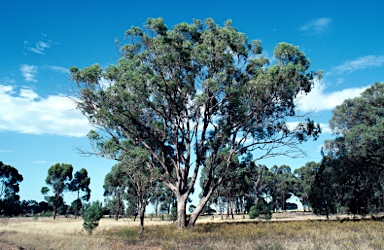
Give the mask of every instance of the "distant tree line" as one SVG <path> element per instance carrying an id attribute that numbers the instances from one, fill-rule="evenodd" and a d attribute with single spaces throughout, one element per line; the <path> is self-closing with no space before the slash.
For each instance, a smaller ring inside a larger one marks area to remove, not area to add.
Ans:
<path id="1" fill-rule="evenodd" d="M 17 169 L 12 166 L 4 164 L 0 161 L 0 215 L 6 216 L 29 215 L 40 215 L 51 216 L 55 219 L 57 214 L 64 215 L 73 215 L 77 217 L 79 213 L 84 213 L 87 207 L 91 192 L 89 187 L 90 181 L 87 170 L 83 168 L 76 172 L 72 177 L 73 168 L 71 164 L 61 164 L 57 163 L 49 168 L 46 180 L 47 185 L 51 187 L 51 189 L 46 186 L 41 189 L 41 193 L 45 195 L 45 201 L 27 200 L 20 201 L 19 193 L 19 185 L 23 178 L 21 174 L 19 174 Z M 76 194 L 76 199 L 69 205 L 66 204 L 63 197 L 65 191 L 69 191 Z"/>

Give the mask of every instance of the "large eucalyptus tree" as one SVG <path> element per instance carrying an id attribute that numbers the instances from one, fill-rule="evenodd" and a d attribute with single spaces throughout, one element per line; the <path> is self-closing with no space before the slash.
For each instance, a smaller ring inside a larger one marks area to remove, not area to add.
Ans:
<path id="1" fill-rule="evenodd" d="M 122 58 L 116 64 L 103 69 L 97 64 L 81 70 L 75 66 L 70 69 L 72 79 L 77 83 L 78 89 L 76 98 L 77 106 L 92 122 L 97 129 L 89 136 L 98 148 L 97 153 L 102 155 L 106 152 L 99 148 L 118 147 L 124 151 L 124 142 L 127 138 L 149 151 L 149 167 L 162 169 L 159 179 L 170 188 L 177 198 L 178 227 L 193 226 L 213 191 L 225 180 L 233 155 L 240 157 L 249 151 L 258 150 L 255 160 L 276 155 L 297 153 L 297 144 L 312 136 L 316 137 L 320 128 L 311 121 L 306 121 L 293 128 L 287 126 L 286 120 L 295 116 L 295 98 L 300 93 L 307 93 L 311 90 L 314 78 L 319 74 L 309 70 L 310 62 L 297 47 L 284 43 L 278 44 L 274 51 L 274 59 L 270 62 L 268 58 L 262 56 L 261 41 L 249 41 L 245 34 L 240 32 L 227 21 L 222 28 L 211 19 L 206 19 L 204 23 L 196 19 L 192 24 L 180 23 L 168 29 L 161 18 L 147 20 L 144 29 L 133 27 L 125 32 L 127 43 L 121 47 Z M 199 203 L 188 221 L 186 217 L 186 202 L 194 187 L 200 170 L 209 161 L 208 174 Z M 227 153 L 221 154 L 224 147 Z"/>

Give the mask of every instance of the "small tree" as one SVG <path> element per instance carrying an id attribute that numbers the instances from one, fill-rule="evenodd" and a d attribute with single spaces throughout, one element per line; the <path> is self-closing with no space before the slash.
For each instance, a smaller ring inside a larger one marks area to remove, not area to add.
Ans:
<path id="1" fill-rule="evenodd" d="M 265 203 L 260 201 L 257 205 L 252 206 L 250 209 L 249 215 L 250 219 L 254 219 L 259 217 L 261 218 L 270 220 L 272 218 L 272 214 L 270 209 Z"/>
<path id="2" fill-rule="evenodd" d="M 57 218 L 56 217 L 58 207 L 61 205 L 63 198 L 62 196 L 64 191 L 68 189 L 70 181 L 72 180 L 72 176 L 73 168 L 71 164 L 61 164 L 57 163 L 50 167 L 48 171 L 48 175 L 46 179 L 47 184 L 52 187 L 54 194 L 53 196 L 47 196 L 45 197 L 48 202 L 52 202 L 53 206 L 53 219 Z M 41 191 L 43 195 L 47 195 L 50 190 L 48 187 L 43 187 Z"/>
<path id="3" fill-rule="evenodd" d="M 99 201 L 95 201 L 97 202 L 93 202 L 91 206 L 85 211 L 84 218 L 83 228 L 90 234 L 92 234 L 92 231 L 99 225 L 99 221 L 103 216 L 103 212 L 102 207 Z"/>
<path id="4" fill-rule="evenodd" d="M 77 218 L 78 212 L 81 208 L 82 204 L 82 200 L 85 201 L 89 201 L 91 191 L 89 187 L 90 183 L 90 177 L 88 177 L 88 173 L 86 169 L 82 168 L 81 170 L 76 172 L 73 179 L 69 185 L 69 190 L 77 193 L 77 198 L 74 202 L 73 206 L 75 214 L 75 219 Z M 82 192 L 82 196 L 80 196 L 81 191 Z"/>

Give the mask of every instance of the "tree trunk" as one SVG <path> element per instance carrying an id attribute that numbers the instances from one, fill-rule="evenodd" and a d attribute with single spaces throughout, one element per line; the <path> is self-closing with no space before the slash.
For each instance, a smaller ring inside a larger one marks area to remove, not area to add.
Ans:
<path id="1" fill-rule="evenodd" d="M 188 223 L 188 227 L 190 227 L 194 226 L 196 221 L 197 221 L 198 216 L 199 216 L 203 209 L 210 197 L 210 194 L 209 196 L 203 197 L 201 198 L 199 203 L 196 207 L 191 216 Z"/>
<path id="2" fill-rule="evenodd" d="M 155 202 L 155 213 L 156 219 L 158 216 L 158 211 L 159 203 L 159 199 L 157 198 Z"/>
<path id="3" fill-rule="evenodd" d="M 115 220 L 118 221 L 119 217 L 120 210 L 120 206 L 121 198 L 119 193 L 117 199 L 118 200 L 117 209 L 115 217 Z"/>
<path id="4" fill-rule="evenodd" d="M 140 235 L 141 237 L 143 230 L 144 232 L 144 223 L 145 213 L 146 207 L 146 203 L 144 203 L 146 202 L 142 203 L 140 208 L 139 211 L 140 225 L 141 231 L 140 230 Z"/>
<path id="5" fill-rule="evenodd" d="M 232 201 L 231 208 L 231 218 L 234 219 L 234 214 L 233 209 L 234 211 L 234 205 Z"/>
<path id="6" fill-rule="evenodd" d="M 227 200 L 226 214 L 226 218 L 228 221 L 229 217 L 230 211 L 229 213 L 230 205 L 229 200 Z"/>
<path id="7" fill-rule="evenodd" d="M 254 203 L 255 201 L 255 205 L 257 205 L 259 201 L 259 196 L 256 196 Z"/>
<path id="8" fill-rule="evenodd" d="M 189 196 L 183 195 L 178 195 L 176 196 L 177 200 L 177 225 L 178 229 L 182 229 L 185 228 L 186 224 L 186 209 L 187 197 Z"/>
<path id="9" fill-rule="evenodd" d="M 53 208 L 54 212 L 53 210 L 53 218 L 55 221 L 57 212 L 56 210 L 57 210 L 55 205 Z"/>
<path id="10" fill-rule="evenodd" d="M 78 194 L 75 206 L 75 219 L 77 219 L 78 212 L 78 208 L 79 194 L 80 191 L 78 191 L 77 194 Z"/>

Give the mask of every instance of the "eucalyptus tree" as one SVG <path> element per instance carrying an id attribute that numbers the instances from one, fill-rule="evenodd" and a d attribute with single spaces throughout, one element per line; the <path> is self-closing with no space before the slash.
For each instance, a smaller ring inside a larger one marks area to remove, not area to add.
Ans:
<path id="1" fill-rule="evenodd" d="M 360 97 L 345 100 L 342 104 L 336 107 L 333 111 L 333 115 L 330 121 L 330 126 L 333 132 L 337 136 L 334 140 L 326 141 L 324 150 L 326 157 L 323 163 L 336 174 L 337 178 L 333 178 L 334 183 L 338 188 L 338 195 L 333 198 L 342 205 L 348 207 L 351 213 L 358 214 L 365 214 L 371 212 L 384 211 L 384 128 L 384 83 L 376 83 L 363 92 Z"/>
<path id="2" fill-rule="evenodd" d="M 5 164 L 0 161 L 0 214 L 4 214 L 11 215 L 20 213 L 20 198 L 18 194 L 19 190 L 20 190 L 19 185 L 22 180 L 23 182 L 23 177 L 16 168 L 10 165 Z"/>
<path id="3" fill-rule="evenodd" d="M 265 165 L 255 164 L 254 162 L 250 162 L 247 166 L 246 173 L 246 183 L 248 183 L 250 190 L 249 194 L 252 199 L 254 204 L 256 205 L 260 202 L 259 201 L 267 197 L 268 195 L 268 187 L 271 180 L 271 176 L 272 174 L 269 170 Z"/>
<path id="4" fill-rule="evenodd" d="M 19 185 L 22 180 L 23 182 L 23 177 L 18 171 L 15 167 L 5 164 L 0 161 L 0 214 L 12 214 L 17 213 L 16 208 L 20 206 L 19 201 L 20 198 L 18 194 L 19 190 Z"/>
<path id="5" fill-rule="evenodd" d="M 275 165 L 270 169 L 271 174 L 268 181 L 269 185 L 268 186 L 268 193 L 271 199 L 271 208 L 273 211 L 277 208 L 281 208 L 282 210 L 286 210 L 286 201 L 291 197 L 294 190 L 294 178 L 290 167 L 284 164 L 280 166 Z"/>
<path id="6" fill-rule="evenodd" d="M 124 206 L 123 199 L 128 187 L 128 178 L 125 172 L 125 170 L 121 164 L 117 164 L 112 167 L 110 172 L 105 176 L 103 188 L 104 188 L 104 196 L 113 198 L 108 201 L 109 208 L 111 212 L 115 215 L 115 219 L 118 220 L 122 211 Z"/>
<path id="7" fill-rule="evenodd" d="M 125 32 L 127 42 L 120 50 L 122 56 L 116 65 L 112 65 L 103 70 L 98 64 L 80 70 L 77 66 L 70 69 L 71 79 L 77 83 L 78 90 L 74 99 L 78 108 L 92 122 L 96 129 L 90 138 L 95 145 L 111 144 L 125 151 L 124 141 L 128 139 L 145 148 L 150 156 L 149 166 L 153 169 L 162 167 L 160 179 L 177 197 L 178 227 L 193 226 L 205 205 L 217 187 L 224 181 L 234 155 L 242 156 L 248 152 L 258 150 L 258 159 L 280 155 L 296 156 L 300 151 L 297 145 L 312 136 L 316 138 L 321 129 L 310 120 L 302 122 L 295 128 L 287 127 L 286 118 L 295 118 L 295 99 L 299 93 L 309 93 L 312 87 L 314 78 L 321 72 L 309 71 L 310 62 L 298 48 L 286 43 L 279 43 L 275 48 L 272 63 L 262 55 L 261 41 L 249 41 L 245 34 L 233 27 L 229 19 L 222 28 L 211 19 L 204 21 L 194 20 L 193 24 L 181 23 L 168 29 L 161 18 L 147 20 L 144 29 L 134 26 Z M 186 216 L 186 203 L 207 158 L 211 158 L 207 180 L 200 200 L 188 222 Z M 228 153 L 225 159 L 221 159 L 220 152 L 223 148 L 228 148 Z M 216 170 L 223 160 L 226 164 L 218 174 Z M 97 154 L 104 154 L 103 150 L 97 150 Z"/>
<path id="8" fill-rule="evenodd" d="M 330 214 L 337 213 L 339 208 L 341 207 L 341 195 L 342 193 L 339 184 L 338 178 L 340 178 L 340 163 L 339 159 L 335 159 L 329 156 L 324 156 L 321 163 L 320 167 L 311 186 L 309 194 L 309 202 L 315 214 L 319 214 L 326 215 L 328 220 Z"/>
<path id="9" fill-rule="evenodd" d="M 135 147 L 131 147 L 130 151 L 125 151 L 122 155 L 121 164 L 128 178 L 128 191 L 134 190 L 134 192 L 127 192 L 131 197 L 135 196 L 138 206 L 138 211 L 140 222 L 141 231 L 140 234 L 144 231 L 144 219 L 145 215 L 146 207 L 153 193 L 156 188 L 158 169 L 154 169 L 147 165 L 149 160 L 147 150 L 137 146 Z"/>
<path id="10" fill-rule="evenodd" d="M 310 208 L 310 204 L 309 197 L 311 190 L 311 189 L 314 184 L 316 175 L 319 171 L 321 163 L 317 163 L 313 161 L 305 163 L 305 166 L 295 169 L 293 175 L 294 173 L 295 181 L 294 192 L 295 196 L 297 196 L 302 204 L 305 212 L 306 208 Z"/>
<path id="11" fill-rule="evenodd" d="M 19 191 L 19 185 L 22 180 L 23 182 L 23 176 L 19 173 L 17 169 L 0 161 L 0 199 L 2 200 L 17 196 L 17 194 Z"/>
<path id="12" fill-rule="evenodd" d="M 53 190 L 54 196 L 47 196 L 50 190 L 48 187 L 43 187 L 41 190 L 42 194 L 46 196 L 47 201 L 51 202 L 53 206 L 53 219 L 56 219 L 57 211 L 60 205 L 64 205 L 63 196 L 64 191 L 69 189 L 70 182 L 72 179 L 73 166 L 70 164 L 61 163 L 57 163 L 50 167 L 48 171 L 48 175 L 45 181 L 47 185 L 51 186 Z"/>
<path id="13" fill-rule="evenodd" d="M 90 178 L 86 169 L 82 168 L 82 169 L 76 172 L 73 179 L 70 183 L 69 186 L 69 190 L 73 192 L 76 192 L 77 196 L 77 198 L 74 205 L 75 213 L 75 218 L 77 217 L 78 213 L 82 206 L 82 200 L 85 201 L 89 201 L 91 193 L 91 191 L 89 187 L 90 183 Z M 82 194 L 81 196 L 79 195 Z"/>
<path id="14" fill-rule="evenodd" d="M 150 203 L 153 204 L 155 212 L 155 216 L 158 217 L 159 211 L 159 207 L 162 201 L 163 202 L 165 200 L 164 191 L 164 187 L 163 183 L 157 181 L 156 186 L 152 195 L 150 198 Z"/>
<path id="15" fill-rule="evenodd" d="M 211 196 L 210 200 L 206 203 L 205 208 L 209 207 L 213 203 L 215 202 L 217 207 L 220 208 L 221 203 L 226 203 L 225 207 L 227 212 L 227 219 L 231 215 L 233 219 L 233 212 L 236 208 L 235 202 L 237 198 L 244 189 L 241 188 L 243 180 L 244 175 L 242 174 L 244 169 L 243 164 L 240 164 L 237 156 L 236 155 L 231 158 L 231 164 L 228 170 L 228 173 L 225 177 L 223 184 L 216 188 Z M 228 149 L 222 149 L 219 153 L 221 162 L 215 170 L 215 173 L 210 174 L 211 157 L 207 158 L 207 159 L 201 172 L 200 181 L 200 187 L 203 189 L 199 196 L 203 196 L 204 188 L 210 175 L 214 175 L 214 178 L 218 178 L 223 170 L 227 167 L 225 160 L 228 154 Z"/>

